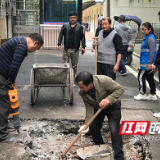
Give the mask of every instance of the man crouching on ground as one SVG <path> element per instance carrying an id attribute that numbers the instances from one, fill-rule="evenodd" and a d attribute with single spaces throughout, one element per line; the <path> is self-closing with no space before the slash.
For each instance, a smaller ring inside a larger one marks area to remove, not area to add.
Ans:
<path id="1" fill-rule="evenodd" d="M 84 71 L 83 71 L 76 76 L 75 80 L 80 88 L 79 93 L 82 98 L 86 108 L 86 113 L 85 124 L 88 122 L 97 111 L 100 107 L 104 109 L 101 112 L 95 119 L 92 123 L 90 127 L 91 134 L 94 142 L 97 145 L 104 144 L 100 130 L 101 130 L 102 126 L 105 116 L 107 116 L 109 125 L 111 132 L 112 146 L 115 153 L 115 160 L 124 160 L 124 154 L 122 150 L 123 146 L 122 141 L 122 137 L 119 133 L 121 116 L 121 104 L 120 97 L 123 93 L 124 91 L 123 87 L 109 77 L 102 75 L 94 75 L 94 77 L 91 73 Z M 90 128 L 88 128 L 82 133 L 84 134 L 88 132 Z M 84 125 L 80 128 L 79 132 L 80 132 L 85 125 Z"/>

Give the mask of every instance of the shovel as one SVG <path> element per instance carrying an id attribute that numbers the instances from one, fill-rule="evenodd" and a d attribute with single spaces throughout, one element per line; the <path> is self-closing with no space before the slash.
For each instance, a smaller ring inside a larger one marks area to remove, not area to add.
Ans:
<path id="1" fill-rule="evenodd" d="M 97 46 L 95 46 L 95 75 L 97 75 Z M 97 41 L 99 38 L 100 37 L 93 37 L 94 41 Z"/>
<path id="2" fill-rule="evenodd" d="M 93 159 L 98 160 L 114 160 L 114 153 L 113 149 L 109 146 L 105 144 L 100 144 L 102 145 L 95 145 L 82 148 L 78 149 L 77 150 L 77 154 L 81 159 L 86 160 L 95 160 Z"/>
<path id="3" fill-rule="evenodd" d="M 79 133 L 75 138 L 70 144 L 67 149 L 63 152 L 61 158 L 63 159 L 65 155 L 74 144 L 78 139 L 81 135 L 83 131 L 87 129 L 87 128 L 97 116 L 102 110 L 102 108 L 100 108 L 89 121 L 85 126 Z"/>

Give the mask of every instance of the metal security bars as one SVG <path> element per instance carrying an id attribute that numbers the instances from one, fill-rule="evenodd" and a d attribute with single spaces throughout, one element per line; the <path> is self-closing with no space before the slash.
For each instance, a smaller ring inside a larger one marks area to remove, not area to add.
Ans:
<path id="1" fill-rule="evenodd" d="M 157 42 L 159 42 L 160 40 L 160 23 L 152 23 L 152 25 L 154 29 L 154 33 L 156 37 Z M 141 29 L 140 30 L 136 39 L 136 43 L 141 43 L 143 40 L 144 35 L 142 34 Z M 136 31 L 137 29 L 138 31 L 137 25 L 130 25 L 132 29 L 132 32 Z"/>

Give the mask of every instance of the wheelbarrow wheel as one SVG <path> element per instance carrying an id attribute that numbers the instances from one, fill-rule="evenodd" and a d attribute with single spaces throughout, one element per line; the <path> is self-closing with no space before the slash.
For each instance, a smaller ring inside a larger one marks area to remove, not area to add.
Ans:
<path id="1" fill-rule="evenodd" d="M 31 69 L 30 82 L 30 88 L 31 100 L 31 104 L 34 105 L 36 100 L 36 93 L 35 86 L 35 82 L 34 69 Z"/>
<path id="2" fill-rule="evenodd" d="M 73 104 L 74 94 L 74 72 L 72 68 L 70 68 L 69 82 L 70 83 L 69 86 L 69 104 L 72 105 Z"/>

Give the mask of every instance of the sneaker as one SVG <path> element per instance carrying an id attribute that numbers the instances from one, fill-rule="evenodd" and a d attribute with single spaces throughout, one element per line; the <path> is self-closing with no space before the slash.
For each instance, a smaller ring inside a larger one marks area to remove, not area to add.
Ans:
<path id="1" fill-rule="evenodd" d="M 153 116 L 156 117 L 160 117 L 160 112 L 158 113 L 154 113 Z"/>
<path id="2" fill-rule="evenodd" d="M 147 96 L 147 100 L 157 100 L 157 98 L 156 94 L 154 95 L 150 94 Z"/>
<path id="3" fill-rule="evenodd" d="M 140 92 L 137 96 L 134 96 L 134 99 L 137 100 L 147 100 L 147 97 L 145 93 L 143 96 Z"/>
<path id="4" fill-rule="evenodd" d="M 126 76 L 127 74 L 127 72 L 123 73 L 118 74 L 121 76 Z"/>

